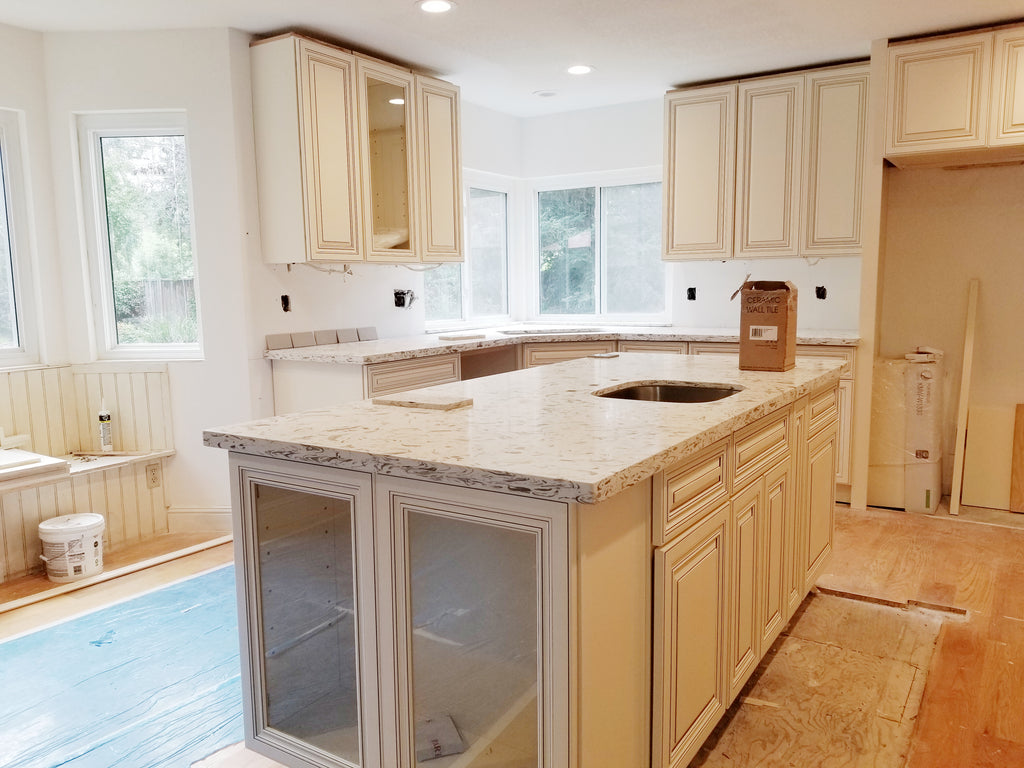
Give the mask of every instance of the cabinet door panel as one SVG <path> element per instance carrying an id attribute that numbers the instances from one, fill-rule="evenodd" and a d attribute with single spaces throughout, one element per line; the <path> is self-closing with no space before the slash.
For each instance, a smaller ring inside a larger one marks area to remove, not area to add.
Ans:
<path id="1" fill-rule="evenodd" d="M 786 532 L 795 513 L 791 466 L 791 462 L 788 458 L 767 473 L 765 480 L 765 498 L 760 555 L 761 588 L 759 616 L 761 650 L 765 653 L 785 625 L 787 608 L 784 560 Z"/>
<path id="2" fill-rule="evenodd" d="M 739 493 L 733 500 L 730 526 L 731 572 L 733 580 L 730 590 L 732 602 L 730 612 L 729 671 L 730 699 L 738 693 L 756 666 L 759 656 L 756 601 L 758 580 L 757 570 L 758 528 L 760 518 L 763 513 L 763 483 L 758 481 Z"/>
<path id="3" fill-rule="evenodd" d="M 615 352 L 616 343 L 613 339 L 608 341 L 576 342 L 541 342 L 527 343 L 522 346 L 522 362 L 524 368 L 556 363 L 588 356 L 597 353 Z"/>
<path id="4" fill-rule="evenodd" d="M 991 34 L 982 34 L 896 45 L 889 48 L 886 121 L 886 154 L 982 147 L 986 142 L 991 68 Z"/>
<path id="5" fill-rule="evenodd" d="M 807 483 L 807 557 L 805 589 L 811 588 L 832 550 L 835 497 L 835 471 L 837 434 L 835 429 L 829 429 L 813 439 L 808 448 Z"/>
<path id="6" fill-rule="evenodd" d="M 739 122 L 737 146 L 737 255 L 797 256 L 803 95 L 803 78 L 795 77 L 743 83 L 739 86 Z"/>
<path id="7" fill-rule="evenodd" d="M 806 155 L 803 212 L 804 220 L 801 230 L 801 253 L 809 255 L 859 252 L 861 245 L 861 202 L 868 101 L 868 72 L 865 66 L 834 72 L 811 73 L 807 77 L 807 119 L 805 129 Z"/>
<path id="8" fill-rule="evenodd" d="M 686 766 L 729 703 L 723 654 L 728 608 L 728 566 L 727 531 L 729 506 L 726 502 L 702 524 L 668 546 L 655 550 L 654 683 L 653 766 Z"/>
<path id="9" fill-rule="evenodd" d="M 996 92 L 993 103 L 990 144 L 995 145 L 1024 143 L 1024 32 L 1020 28 L 999 33 L 995 37 L 995 57 L 996 64 L 994 74 Z"/>
<path id="10" fill-rule="evenodd" d="M 732 256 L 733 217 L 735 166 L 736 85 L 667 94 L 666 100 L 666 162 L 664 187 L 665 207 L 665 255 L 666 259 L 698 257 L 711 255 Z"/>
<path id="11" fill-rule="evenodd" d="M 360 206 L 358 187 L 358 163 L 355 152 L 355 131 L 353 85 L 353 60 L 302 40 L 300 48 L 304 73 L 303 94 L 305 179 L 308 203 L 311 207 L 308 224 L 310 230 L 308 234 L 313 259 L 361 259 L 359 226 Z"/>
<path id="12" fill-rule="evenodd" d="M 459 92 L 457 87 L 436 79 L 416 76 L 416 98 L 419 127 L 420 209 L 423 215 L 419 230 L 421 241 L 419 249 L 420 259 L 425 262 L 462 261 L 462 213 L 461 162 L 459 142 Z"/>

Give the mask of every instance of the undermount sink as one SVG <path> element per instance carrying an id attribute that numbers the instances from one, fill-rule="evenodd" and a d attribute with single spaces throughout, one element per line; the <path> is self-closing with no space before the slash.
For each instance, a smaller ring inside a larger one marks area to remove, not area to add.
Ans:
<path id="1" fill-rule="evenodd" d="M 594 394 L 601 397 L 645 401 L 681 403 L 704 403 L 718 401 L 742 391 L 741 387 L 725 384 L 708 384 L 673 382 L 663 382 L 652 384 L 629 384 L 609 390 L 595 392 Z"/>

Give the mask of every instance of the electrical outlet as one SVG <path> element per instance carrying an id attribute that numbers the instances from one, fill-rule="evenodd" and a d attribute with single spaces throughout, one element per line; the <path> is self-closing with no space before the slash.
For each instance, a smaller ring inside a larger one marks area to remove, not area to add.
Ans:
<path id="1" fill-rule="evenodd" d="M 145 466 L 147 489 L 154 489 L 160 487 L 161 483 L 161 465 L 158 463 L 150 463 Z"/>

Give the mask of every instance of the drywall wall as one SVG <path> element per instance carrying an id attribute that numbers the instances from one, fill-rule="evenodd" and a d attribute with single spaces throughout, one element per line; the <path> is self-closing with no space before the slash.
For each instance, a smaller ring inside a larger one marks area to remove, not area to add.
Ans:
<path id="1" fill-rule="evenodd" d="M 191 167 L 200 306 L 205 359 L 169 365 L 176 454 L 167 464 L 168 501 L 174 514 L 201 516 L 229 509 L 226 452 L 202 446 L 203 428 L 251 418 L 247 349 L 247 272 L 252 251 L 250 235 L 255 214 L 244 186 L 250 184 L 237 139 L 249 129 L 249 121 L 239 126 L 238 96 L 249 84 L 236 82 L 239 55 L 247 55 L 247 40 L 240 33 L 219 29 L 159 32 L 90 33 L 47 33 L 44 41 L 56 207 L 67 321 L 66 330 L 71 361 L 84 363 L 92 358 L 89 291 L 85 282 L 87 250 L 82 238 L 77 207 L 78 176 L 73 143 L 76 112 L 170 109 L 186 109 Z"/>
<path id="2" fill-rule="evenodd" d="M 970 402 L 986 406 L 1001 406 L 1024 402 L 1024 335 L 1020 334 L 1024 271 L 1024 165 L 955 170 L 886 170 L 887 222 L 884 259 L 881 271 L 880 357 L 898 357 L 919 344 L 944 349 L 946 366 L 944 442 L 947 456 L 952 456 L 966 317 L 968 280 L 977 277 L 980 283 Z M 946 461 L 947 489 L 952 461 Z"/>
<path id="3" fill-rule="evenodd" d="M 0 24 L 0 71 L 9 74 L 0 78 L 0 108 L 18 111 L 21 119 L 21 152 L 24 168 L 21 178 L 11 178 L 12 185 L 20 185 L 27 193 L 27 240 L 30 250 L 29 270 L 20 276 L 23 290 L 28 294 L 21 308 L 42 362 L 59 363 L 68 359 L 64 328 L 65 318 L 61 286 L 49 278 L 58 273 L 57 242 L 53 212 L 53 195 L 42 34 Z"/>

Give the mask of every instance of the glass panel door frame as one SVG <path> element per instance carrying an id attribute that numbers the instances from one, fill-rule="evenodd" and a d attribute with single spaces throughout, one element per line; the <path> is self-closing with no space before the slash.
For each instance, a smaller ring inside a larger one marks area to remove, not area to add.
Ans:
<path id="1" fill-rule="evenodd" d="M 363 767 L 381 766 L 381 744 L 377 645 L 377 619 L 373 555 L 374 549 L 372 476 L 366 473 L 281 460 L 242 455 L 231 452 L 230 457 L 235 563 L 243 565 L 236 578 L 243 699 L 243 715 L 247 747 L 287 765 L 324 766 L 347 768 L 357 765 L 272 727 L 268 722 L 264 695 L 267 679 L 264 658 L 260 574 L 254 498 L 257 485 L 266 486 L 349 501 L 352 509 L 353 565 L 356 632 L 356 662 L 358 679 L 360 723 L 360 750 Z"/>
<path id="2" fill-rule="evenodd" d="M 536 536 L 537 620 L 538 768 L 559 768 L 570 763 L 570 627 L 569 507 L 562 503 L 398 478 L 379 478 L 375 488 L 378 543 L 378 591 L 382 646 L 394 650 L 394 663 L 381 666 L 381 682 L 385 697 L 393 692 L 395 706 L 381 706 L 385 719 L 393 715 L 395 721 L 382 723 L 385 731 L 393 734 L 399 750 L 393 761 L 404 768 L 416 767 L 414 732 L 412 590 L 407 582 L 410 568 L 407 534 L 410 514 L 422 513 L 444 519 L 492 526 Z M 455 764 L 459 766 L 473 749 L 472 743 L 467 750 Z M 385 737 L 385 745 L 394 741 Z"/>

